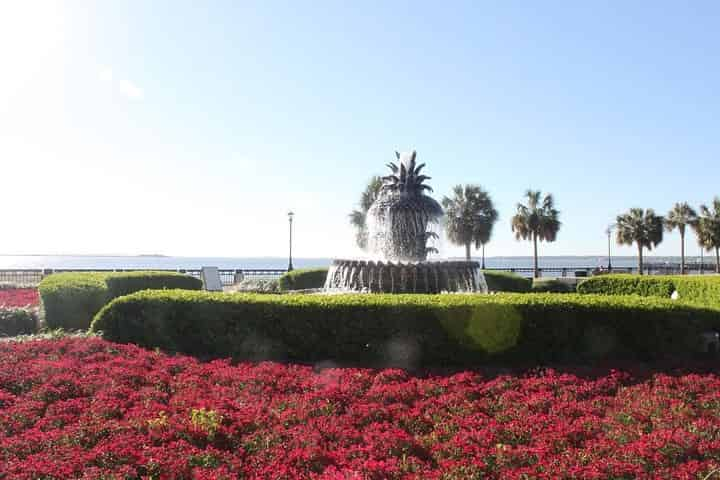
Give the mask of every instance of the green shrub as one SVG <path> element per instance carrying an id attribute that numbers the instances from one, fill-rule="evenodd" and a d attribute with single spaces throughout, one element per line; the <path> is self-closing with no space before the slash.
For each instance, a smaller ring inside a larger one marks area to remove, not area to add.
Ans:
<path id="1" fill-rule="evenodd" d="M 532 287 L 532 280 L 513 273 L 500 271 L 482 270 L 488 286 L 489 291 L 498 292 L 530 292 Z"/>
<path id="2" fill-rule="evenodd" d="M 285 273 L 279 280 L 279 287 L 281 291 L 295 290 L 316 289 L 323 288 L 324 286 L 328 271 L 328 268 L 310 268 L 306 269 L 298 269 Z"/>
<path id="3" fill-rule="evenodd" d="M 552 278 L 548 278 L 544 279 L 540 278 L 533 280 L 532 288 L 532 292 L 537 293 L 549 292 L 550 293 L 574 293 L 576 290 L 575 285 L 564 281 Z"/>
<path id="4" fill-rule="evenodd" d="M 203 285 L 200 279 L 187 275 L 171 272 L 124 272 L 109 274 L 105 279 L 108 289 L 109 298 L 114 298 L 147 289 L 157 290 L 168 289 L 201 290 Z"/>
<path id="5" fill-rule="evenodd" d="M 688 275 L 684 276 L 674 276 L 673 279 L 680 300 L 716 307 L 720 308 L 720 276 L 716 275 L 698 276 L 693 276 Z"/>
<path id="6" fill-rule="evenodd" d="M 62 328 L 69 330 L 87 329 L 94 315 L 109 301 L 119 296 L 146 289 L 181 288 L 198 290 L 202 288 L 202 283 L 199 279 L 172 272 L 77 272 L 57 273 L 48 276 L 38 285 L 45 316 L 46 326 L 51 329 Z"/>
<path id="7" fill-rule="evenodd" d="M 588 279 L 578 285 L 578 293 L 592 293 L 608 295 L 636 295 L 668 298 L 677 290 L 680 301 L 695 303 L 716 307 L 720 307 L 720 276 L 715 275 L 701 276 L 688 275 L 684 276 L 659 276 L 619 275 L 603 275 Z"/>
<path id="8" fill-rule="evenodd" d="M 36 308 L 9 308 L 5 307 L 0 309 L 0 337 L 4 337 L 30 334 L 36 331 L 38 323 L 38 313 Z"/>
<path id="9" fill-rule="evenodd" d="M 41 281 L 39 290 L 45 315 L 45 323 L 50 329 L 61 328 L 72 330 L 88 328 L 90 319 L 110 300 L 105 279 L 107 274 L 101 273 L 83 272 L 81 273 L 59 273 L 50 275 Z"/>
<path id="10" fill-rule="evenodd" d="M 231 290 L 236 292 L 253 293 L 279 293 L 279 283 L 278 279 L 258 278 L 246 278 L 231 287 Z"/>
<path id="11" fill-rule="evenodd" d="M 647 276 L 620 274 L 604 275 L 592 277 L 583 281 L 578 285 L 577 290 L 580 293 L 594 293 L 606 295 L 632 295 L 651 296 L 669 298 L 675 289 L 674 283 L 671 277 L 663 276 Z"/>
<path id="12" fill-rule="evenodd" d="M 400 366 L 473 364 L 485 362 L 577 362 L 599 358 L 629 358 L 652 359 L 669 355 L 685 355 L 696 350 L 700 332 L 720 325 L 719 311 L 666 300 L 634 296 L 622 297 L 571 294 L 429 295 L 279 295 L 231 294 L 167 290 L 140 292 L 116 299 L 104 307 L 94 319 L 90 329 L 113 341 L 135 343 L 146 347 L 211 357 L 313 361 L 332 359 L 337 361 Z"/>

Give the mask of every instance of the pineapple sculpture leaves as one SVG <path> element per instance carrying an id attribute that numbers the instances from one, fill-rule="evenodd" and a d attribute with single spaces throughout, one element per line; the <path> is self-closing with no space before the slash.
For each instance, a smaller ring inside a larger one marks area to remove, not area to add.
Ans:
<path id="1" fill-rule="evenodd" d="M 426 261 L 428 252 L 433 253 L 437 250 L 427 246 L 428 241 L 438 237 L 428 232 L 428 227 L 437 223 L 443 214 L 442 206 L 425 192 L 432 192 L 432 188 L 424 182 L 432 178 L 421 173 L 426 164 L 416 164 L 416 151 L 401 154 L 396 151 L 397 163 L 391 162 L 387 164 L 392 174 L 382 177 L 383 184 L 380 195 L 368 212 L 368 220 L 371 226 L 370 246 L 372 251 L 390 261 Z"/>

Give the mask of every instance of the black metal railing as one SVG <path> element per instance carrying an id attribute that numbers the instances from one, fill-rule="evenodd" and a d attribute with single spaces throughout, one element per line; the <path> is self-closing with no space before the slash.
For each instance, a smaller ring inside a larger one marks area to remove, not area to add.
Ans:
<path id="1" fill-rule="evenodd" d="M 46 276 L 54 273 L 71 272 L 121 272 L 144 271 L 149 269 L 72 269 L 58 268 L 56 269 L 0 269 L 0 282 L 6 282 L 24 285 L 36 285 Z M 221 281 L 223 285 L 232 285 L 246 278 L 277 278 L 288 271 L 285 269 L 271 269 L 220 269 L 218 270 Z M 156 271 L 178 272 L 200 278 L 201 274 L 201 269 L 151 269 Z"/>
<path id="2" fill-rule="evenodd" d="M 610 270 L 605 267 L 573 266 L 571 267 L 554 266 L 556 267 L 539 267 L 538 272 L 540 276 L 583 277 L 601 274 L 614 273 L 623 273 L 638 274 L 638 267 L 614 267 Z M 679 274 L 681 270 L 679 263 L 646 263 L 643 267 L 643 274 L 650 275 L 668 275 Z M 685 265 L 685 273 L 694 274 L 709 274 L 717 272 L 715 263 L 689 263 Z M 532 277 L 534 273 L 534 268 L 530 267 L 488 267 L 486 270 L 516 273 L 523 276 Z"/>
<path id="3" fill-rule="evenodd" d="M 73 269 L 57 268 L 55 269 L 0 269 L 0 283 L 5 282 L 27 285 L 36 285 L 46 276 L 53 273 L 68 272 L 121 272 L 144 271 L 149 269 Z M 275 269 L 271 268 L 259 269 L 218 269 L 222 285 L 234 285 L 243 279 L 252 278 L 277 278 L 286 273 L 287 269 Z M 551 267 L 539 267 L 539 276 L 566 277 L 585 277 L 600 274 L 609 273 L 606 267 L 572 266 L 555 266 Z M 643 273 L 648 275 L 661 274 L 680 274 L 680 263 L 649 263 L 644 265 Z M 686 272 L 692 274 L 702 273 L 706 274 L 715 273 L 716 267 L 714 263 L 705 263 L 701 266 L 697 263 L 688 263 L 686 267 Z M 532 278 L 534 272 L 533 267 L 490 267 L 485 270 L 509 272 Z M 151 269 L 157 271 L 179 272 L 200 278 L 201 274 L 201 269 Z M 638 273 L 637 267 L 612 267 L 610 273 Z"/>

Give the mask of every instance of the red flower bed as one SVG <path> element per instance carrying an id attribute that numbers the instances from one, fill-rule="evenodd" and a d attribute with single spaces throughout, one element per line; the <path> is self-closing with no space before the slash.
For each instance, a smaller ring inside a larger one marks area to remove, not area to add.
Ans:
<path id="1" fill-rule="evenodd" d="M 37 289 L 33 288 L 12 288 L 10 289 L 0 289 L 0 307 L 28 307 L 37 306 L 39 303 L 39 297 Z"/>
<path id="2" fill-rule="evenodd" d="M 548 371 L 519 376 L 507 375 L 485 378 L 474 372 L 418 379 L 398 370 L 329 369 L 315 372 L 309 367 L 267 363 L 231 365 L 223 360 L 205 363 L 186 357 L 175 357 L 94 339 L 67 339 L 21 343 L 0 343 L 0 479 L 239 479 L 375 479 L 396 478 L 441 479 L 607 479 L 658 478 L 701 479 L 720 464 L 720 378 L 714 374 L 654 375 L 638 378 L 618 371 L 588 378 Z"/>

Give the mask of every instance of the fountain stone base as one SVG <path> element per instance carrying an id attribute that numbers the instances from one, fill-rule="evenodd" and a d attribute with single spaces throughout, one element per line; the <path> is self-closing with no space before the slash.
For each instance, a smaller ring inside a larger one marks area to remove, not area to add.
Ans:
<path id="1" fill-rule="evenodd" d="M 487 284 L 478 262 L 468 261 L 436 261 L 412 263 L 399 263 L 375 261 L 335 259 L 329 269 L 325 285 L 327 291 L 367 292 L 376 293 L 427 293 L 458 292 L 478 292 L 487 293 Z"/>

